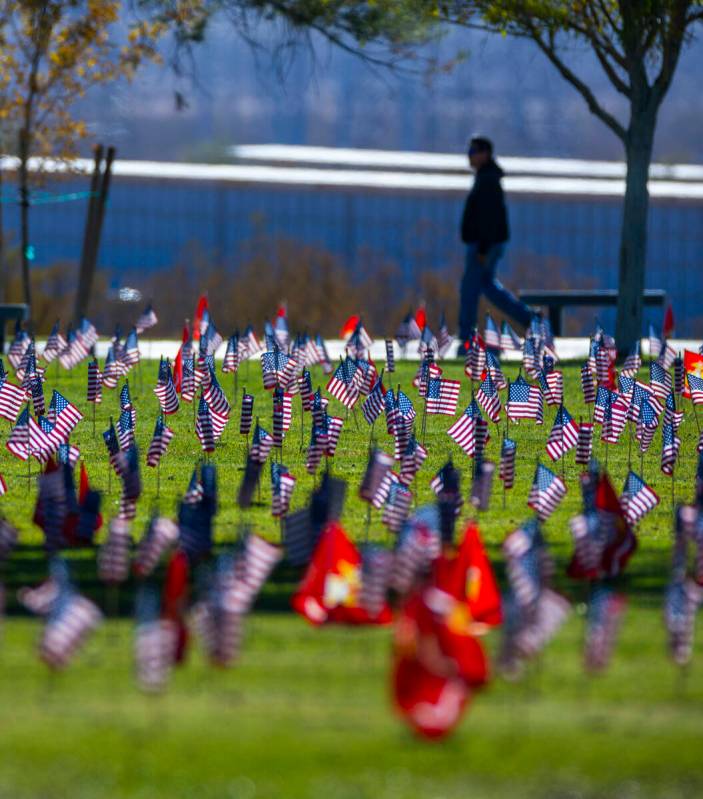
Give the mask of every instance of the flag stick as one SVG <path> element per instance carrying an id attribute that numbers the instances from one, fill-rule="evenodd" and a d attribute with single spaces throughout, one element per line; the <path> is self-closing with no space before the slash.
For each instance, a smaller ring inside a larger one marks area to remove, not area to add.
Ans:
<path id="1" fill-rule="evenodd" d="M 369 533 L 371 518 L 371 504 L 367 502 L 367 508 L 365 524 L 365 534 L 364 539 L 365 543 L 368 543 L 369 537 Z"/>
<path id="2" fill-rule="evenodd" d="M 629 435 L 628 442 L 628 472 L 631 467 L 631 462 L 632 440 L 632 424 L 630 421 L 628 424 Z"/>
<path id="3" fill-rule="evenodd" d="M 561 440 L 561 447 L 562 455 L 561 453 L 562 469 L 562 479 L 566 480 L 565 479 L 565 463 L 566 453 L 564 449 L 564 417 L 563 413 L 564 405 L 563 407 L 563 400 L 560 406 L 561 416 L 561 424 L 560 428 Z"/>
<path id="4" fill-rule="evenodd" d="M 504 510 L 506 507 L 506 480 L 505 471 L 503 471 L 503 481 L 502 479 L 503 487 L 502 506 Z M 503 462 L 503 455 L 504 447 L 501 447 L 501 462 Z M 504 433 L 503 440 L 503 445 L 506 437 Z"/>
<path id="5" fill-rule="evenodd" d="M 161 460 L 161 456 L 159 456 L 159 459 L 157 463 L 157 483 L 156 498 L 158 499 L 160 495 L 160 472 Z"/>
<path id="6" fill-rule="evenodd" d="M 96 434 L 96 404 L 94 401 L 92 404 L 93 408 L 91 409 L 93 410 L 92 417 L 92 431 L 93 437 L 95 440 Z"/>
<path id="7" fill-rule="evenodd" d="M 28 431 L 27 454 L 27 464 L 28 468 L 27 477 L 27 494 L 30 490 L 31 474 L 31 428 L 29 412 L 29 401 L 27 401 L 28 425 Z"/>

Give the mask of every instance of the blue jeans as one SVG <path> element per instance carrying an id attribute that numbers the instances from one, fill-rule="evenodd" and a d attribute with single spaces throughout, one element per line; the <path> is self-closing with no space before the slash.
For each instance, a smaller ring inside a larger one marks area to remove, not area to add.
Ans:
<path id="1" fill-rule="evenodd" d="M 505 288 L 495 276 L 496 268 L 505 250 L 505 244 L 494 244 L 486 253 L 483 265 L 479 260 L 477 246 L 473 244 L 467 245 L 465 272 L 461 281 L 460 294 L 459 323 L 459 336 L 462 341 L 469 340 L 473 330 L 477 325 L 478 302 L 481 294 L 498 309 L 525 327 L 529 325 L 533 315 L 532 311 Z"/>

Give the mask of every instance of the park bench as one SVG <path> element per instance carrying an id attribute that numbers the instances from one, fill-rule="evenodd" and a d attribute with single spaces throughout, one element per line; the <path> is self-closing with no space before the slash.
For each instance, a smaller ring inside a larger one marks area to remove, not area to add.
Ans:
<path id="1" fill-rule="evenodd" d="M 567 289 L 565 290 L 519 290 L 519 296 L 522 301 L 531 306 L 543 307 L 548 310 L 549 319 L 554 335 L 561 337 L 563 328 L 563 310 L 567 307 L 582 307 L 587 306 L 596 307 L 617 306 L 618 291 L 614 289 Z M 666 291 L 656 289 L 654 290 L 645 290 L 643 296 L 644 305 L 650 307 L 663 307 L 666 295 Z"/>
<path id="2" fill-rule="evenodd" d="M 0 353 L 4 352 L 5 334 L 6 326 L 8 322 L 20 322 L 25 321 L 28 317 L 28 305 L 19 303 L 13 304 L 4 304 L 0 303 Z"/>

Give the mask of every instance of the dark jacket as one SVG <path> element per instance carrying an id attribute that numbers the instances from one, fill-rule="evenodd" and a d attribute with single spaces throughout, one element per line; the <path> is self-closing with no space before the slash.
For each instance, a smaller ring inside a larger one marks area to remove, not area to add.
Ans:
<path id="1" fill-rule="evenodd" d="M 477 171 L 472 189 L 466 199 L 461 226 L 461 238 L 466 243 L 478 244 L 478 253 L 485 254 L 492 245 L 505 242 L 509 239 L 509 232 L 507 214 L 502 187 L 500 182 L 503 172 L 494 160 L 490 160 Z"/>

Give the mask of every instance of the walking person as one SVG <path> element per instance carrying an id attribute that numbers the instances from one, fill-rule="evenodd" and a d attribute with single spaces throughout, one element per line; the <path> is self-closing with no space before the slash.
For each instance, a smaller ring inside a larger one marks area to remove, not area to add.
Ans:
<path id="1" fill-rule="evenodd" d="M 465 268 L 460 291 L 459 326 L 460 343 L 458 357 L 465 355 L 468 348 L 468 342 L 477 324 L 478 303 L 481 293 L 497 308 L 524 327 L 528 326 L 533 316 L 533 311 L 507 290 L 496 278 L 496 268 L 505 251 L 506 244 L 509 239 L 509 227 L 501 180 L 504 173 L 493 158 L 493 146 L 490 140 L 477 135 L 470 140 L 468 154 L 470 166 L 475 172 L 474 184 L 466 199 L 461 226 L 461 239 L 467 245 Z"/>

